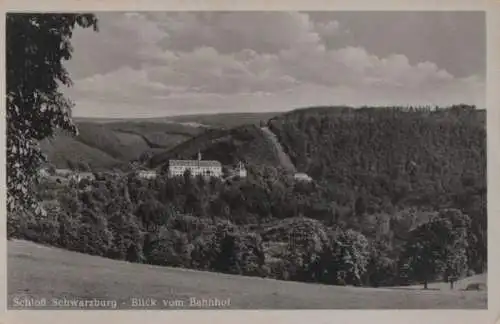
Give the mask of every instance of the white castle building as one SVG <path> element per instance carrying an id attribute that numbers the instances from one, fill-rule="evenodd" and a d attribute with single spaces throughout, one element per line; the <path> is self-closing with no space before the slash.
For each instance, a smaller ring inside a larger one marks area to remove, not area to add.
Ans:
<path id="1" fill-rule="evenodd" d="M 170 160 L 168 166 L 168 177 L 182 176 L 188 169 L 193 177 L 199 175 L 209 177 L 222 177 L 222 165 L 219 161 L 211 160 L 202 160 L 199 152 L 197 160 Z"/>

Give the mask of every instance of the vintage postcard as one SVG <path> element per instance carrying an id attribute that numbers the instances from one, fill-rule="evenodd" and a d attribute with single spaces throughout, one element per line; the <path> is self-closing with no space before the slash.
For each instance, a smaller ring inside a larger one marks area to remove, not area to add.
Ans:
<path id="1" fill-rule="evenodd" d="M 5 220 L 2 244 L 6 245 L 5 302 L 7 323 L 54 321 L 127 320 L 156 321 L 302 322 L 311 316 L 324 323 L 332 321 L 469 322 L 494 323 L 499 313 L 496 281 L 487 274 L 495 273 L 496 205 L 498 120 L 496 95 L 500 49 L 493 42 L 499 4 L 491 2 L 444 1 L 440 7 L 429 1 L 387 2 L 378 6 L 360 1 L 330 5 L 319 2 L 238 5 L 228 1 L 194 5 L 141 2 L 20 2 L 3 5 L 5 86 L 4 127 Z"/>

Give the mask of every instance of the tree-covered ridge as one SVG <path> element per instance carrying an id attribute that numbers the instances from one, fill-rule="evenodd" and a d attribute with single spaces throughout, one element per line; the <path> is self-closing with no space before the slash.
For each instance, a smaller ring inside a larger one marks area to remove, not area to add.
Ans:
<path id="1" fill-rule="evenodd" d="M 172 149 L 152 156 L 149 163 L 151 167 L 160 167 L 166 164 L 169 159 L 194 159 L 200 151 L 204 160 L 218 160 L 224 165 L 233 165 L 239 161 L 243 161 L 248 164 L 257 164 L 279 167 L 280 163 L 275 153 L 272 145 L 257 125 L 244 125 L 229 129 L 210 129 L 178 145 Z"/>
<path id="2" fill-rule="evenodd" d="M 439 184 L 444 191 L 448 191 L 459 182 L 466 181 L 475 176 L 476 185 L 485 186 L 486 154 L 486 129 L 479 112 L 472 110 L 452 111 L 454 110 L 439 111 L 387 109 L 376 109 L 347 109 L 342 113 L 332 113 L 328 110 L 303 110 L 272 119 L 269 124 L 299 169 L 310 174 L 315 178 L 323 178 L 342 183 L 357 186 L 366 181 L 363 177 L 370 177 L 377 183 L 382 181 L 381 177 L 396 183 L 400 181 L 411 183 L 413 192 L 428 181 Z M 386 187 L 384 182 L 378 185 Z"/>
<path id="3" fill-rule="evenodd" d="M 269 126 L 278 137 L 299 170 L 307 173 L 333 190 L 343 191 L 343 195 L 355 197 L 354 213 L 357 217 L 384 212 L 393 213 L 394 208 L 399 209 L 415 207 L 432 210 L 449 207 L 461 209 L 473 219 L 473 227 L 478 240 L 482 242 L 481 255 L 475 256 L 484 262 L 486 255 L 486 137 L 485 112 L 466 105 L 459 105 L 444 109 L 416 108 L 372 108 L 354 109 L 346 107 L 331 108 L 327 107 L 298 110 L 270 120 Z"/>
<path id="4" fill-rule="evenodd" d="M 256 125 L 240 125 L 234 128 L 218 128 L 224 126 L 223 116 L 217 115 L 210 119 L 209 115 L 203 117 L 211 122 L 210 127 L 205 127 L 168 121 L 131 120 L 102 122 L 82 121 L 76 123 L 79 130 L 79 135 L 74 137 L 62 132 L 57 132 L 54 138 L 45 139 L 41 143 L 41 150 L 47 156 L 49 163 L 59 168 L 66 168 L 83 161 L 96 170 L 111 169 L 128 165 L 130 161 L 140 160 L 145 162 L 151 159 L 150 167 L 159 167 L 172 157 L 193 158 L 200 151 L 206 159 L 216 159 L 228 164 L 238 161 L 262 161 L 271 165 L 277 165 L 269 146 L 261 135 Z M 245 114 L 234 114 L 232 123 L 243 123 L 248 119 Z M 259 120 L 251 120 L 258 125 Z M 78 150 L 73 149 L 78 146 Z"/>

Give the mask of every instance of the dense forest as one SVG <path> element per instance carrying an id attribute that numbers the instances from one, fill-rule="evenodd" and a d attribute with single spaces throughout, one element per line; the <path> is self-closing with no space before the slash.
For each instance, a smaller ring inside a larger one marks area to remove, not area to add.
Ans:
<path id="1" fill-rule="evenodd" d="M 426 107 L 418 108 L 404 108 L 396 107 L 372 109 L 366 108 L 357 110 L 350 108 L 318 108 L 300 110 L 271 119 L 269 126 L 277 136 L 298 169 L 307 173 L 326 186 L 356 198 L 354 214 L 362 219 L 367 215 L 382 212 L 393 213 L 394 208 L 399 209 L 410 207 L 433 210 L 444 208 L 458 208 L 473 219 L 474 233 L 482 246 L 486 247 L 486 122 L 486 112 L 467 105 L 459 105 L 444 109 Z M 478 263 L 485 262 L 486 250 L 478 247 L 480 252 Z"/>
<path id="2" fill-rule="evenodd" d="M 273 118 L 267 123 L 290 155 L 298 170 L 312 175 L 314 182 L 297 182 L 281 168 L 269 163 L 259 163 L 260 137 L 255 126 L 239 128 L 235 135 L 247 134 L 253 144 L 238 151 L 232 135 L 231 145 L 217 140 L 205 149 L 228 154 L 227 160 L 243 159 L 248 151 L 258 158 L 247 158 L 248 177 L 225 182 L 217 179 L 192 178 L 188 173 L 174 180 L 161 175 L 154 180 L 139 179 L 133 173 L 117 174 L 95 172 L 96 180 L 66 185 L 44 181 L 38 184 L 39 198 L 45 202 L 46 217 L 35 217 L 29 213 L 9 214 L 8 231 L 10 237 L 19 237 L 82 252 L 129 261 L 300 281 L 369 286 L 399 285 L 457 278 L 471 273 L 483 273 L 486 267 L 486 144 L 485 113 L 468 106 L 457 106 L 449 109 L 381 108 L 376 109 L 320 108 L 299 110 Z M 191 153 L 195 138 L 173 149 L 172 157 Z"/>

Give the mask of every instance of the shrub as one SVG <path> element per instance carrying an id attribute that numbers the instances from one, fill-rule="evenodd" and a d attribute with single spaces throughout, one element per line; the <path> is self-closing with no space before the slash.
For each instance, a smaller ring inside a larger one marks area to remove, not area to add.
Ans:
<path id="1" fill-rule="evenodd" d="M 184 233 L 174 229 L 169 229 L 164 226 L 159 229 L 159 232 L 147 235 L 147 249 L 145 245 L 145 258 L 147 263 L 164 266 L 185 267 L 189 267 L 191 263 L 191 253 L 193 249 L 192 245 L 188 243 L 187 235 Z"/>

